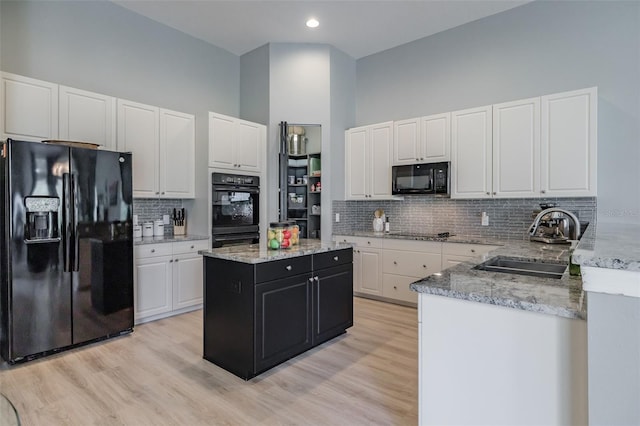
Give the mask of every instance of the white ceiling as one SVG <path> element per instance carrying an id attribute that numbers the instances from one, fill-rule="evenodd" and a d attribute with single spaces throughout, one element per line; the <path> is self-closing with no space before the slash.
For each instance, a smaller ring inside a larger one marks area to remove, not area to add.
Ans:
<path id="1" fill-rule="evenodd" d="M 130 10 L 195 37 L 227 50 L 239 56 L 269 42 L 304 43 L 324 43 L 334 46 L 356 59 L 443 31 L 527 3 L 532 0 L 388 0 L 382 1 L 360 0 L 339 0 L 323 1 L 301 0 L 197 0 L 115 0 L 114 2 Z M 310 16 L 320 20 L 320 26 L 314 30 L 306 28 L 305 23 Z"/>

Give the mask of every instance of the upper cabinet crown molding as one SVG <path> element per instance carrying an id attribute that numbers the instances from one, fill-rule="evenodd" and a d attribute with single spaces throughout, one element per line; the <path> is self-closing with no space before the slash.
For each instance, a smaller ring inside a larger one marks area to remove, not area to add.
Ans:
<path id="1" fill-rule="evenodd" d="M 2 71 L 2 79 L 0 87 L 0 97 L 3 107 L 0 117 L 0 130 L 3 139 L 11 138 L 20 140 L 39 141 L 50 139 L 58 139 L 58 85 L 53 83 L 8 73 Z"/>
<path id="2" fill-rule="evenodd" d="M 113 97 L 65 86 L 59 86 L 59 139 L 94 143 L 111 150 L 116 150 L 116 99 Z"/>
<path id="3" fill-rule="evenodd" d="M 261 173 L 266 153 L 266 126 L 237 118 L 216 113 L 209 112 L 209 167 L 257 173 Z"/>

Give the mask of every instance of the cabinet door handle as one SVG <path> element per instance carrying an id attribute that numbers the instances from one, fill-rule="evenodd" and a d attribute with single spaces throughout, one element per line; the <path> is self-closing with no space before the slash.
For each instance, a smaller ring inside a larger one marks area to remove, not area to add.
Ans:
<path id="1" fill-rule="evenodd" d="M 314 279 L 317 283 L 319 281 L 319 277 L 317 276 L 315 276 Z"/>
<path id="2" fill-rule="evenodd" d="M 194 245 L 190 245 L 192 246 L 189 248 L 194 249 Z"/>
<path id="3" fill-rule="evenodd" d="M 471 253 L 475 253 L 476 252 L 475 249 L 471 249 L 471 251 L 470 249 Z"/>
<path id="4" fill-rule="evenodd" d="M 151 249 L 151 251 L 150 249 L 151 253 L 155 253 L 155 249 Z"/>
<path id="5" fill-rule="evenodd" d="M 288 265 L 284 268 L 289 271 L 293 270 L 292 269 L 292 266 L 290 265 Z"/>
<path id="6" fill-rule="evenodd" d="M 497 192 L 493 192 L 493 195 L 497 195 Z"/>
<path id="7" fill-rule="evenodd" d="M 421 265 L 424 267 L 422 268 L 427 268 L 427 265 L 423 265 L 425 264 Z"/>
<path id="8" fill-rule="evenodd" d="M 334 256 L 333 259 L 334 261 L 338 261 L 339 259 L 339 257 L 338 256 Z"/>
<path id="9" fill-rule="evenodd" d="M 396 265 L 397 265 L 397 261 L 393 261 L 393 264 Z"/>
<path id="10" fill-rule="evenodd" d="M 314 278 L 312 277 L 311 276 L 308 280 L 310 281 L 308 282 L 313 282 Z"/>
<path id="11" fill-rule="evenodd" d="M 176 264 L 179 260 L 180 259 L 175 259 Z"/>
<path id="12" fill-rule="evenodd" d="M 172 258 L 169 262 L 169 263 L 173 263 L 173 259 Z"/>
<path id="13" fill-rule="evenodd" d="M 394 290 L 397 290 L 397 286 L 393 285 L 395 286 L 393 286 Z"/>
<path id="14" fill-rule="evenodd" d="M 372 243 L 369 241 L 366 243 L 369 245 Z"/>
<path id="15" fill-rule="evenodd" d="M 544 190 L 539 191 L 543 194 L 547 192 Z"/>
<path id="16" fill-rule="evenodd" d="M 490 192 L 486 192 L 486 195 L 491 195 Z"/>
<path id="17" fill-rule="evenodd" d="M 163 191 L 162 194 L 163 195 L 166 193 Z"/>

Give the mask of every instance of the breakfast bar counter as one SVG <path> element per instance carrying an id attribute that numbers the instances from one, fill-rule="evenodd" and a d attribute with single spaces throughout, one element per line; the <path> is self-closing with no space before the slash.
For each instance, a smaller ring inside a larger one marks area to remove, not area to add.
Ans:
<path id="1" fill-rule="evenodd" d="M 558 279 L 476 269 L 480 265 L 495 258 L 510 260 L 524 259 L 536 263 L 569 265 L 570 245 L 506 240 L 494 250 L 431 275 L 410 285 L 411 289 L 419 293 L 419 423 L 423 425 L 458 424 L 587 424 L 587 306 L 581 278 L 570 275 L 567 267 Z"/>

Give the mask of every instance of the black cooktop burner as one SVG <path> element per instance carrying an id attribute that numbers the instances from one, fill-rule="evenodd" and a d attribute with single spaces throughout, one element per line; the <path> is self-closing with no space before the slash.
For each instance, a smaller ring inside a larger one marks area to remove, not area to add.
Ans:
<path id="1" fill-rule="evenodd" d="M 432 233 L 409 233 L 399 232 L 390 234 L 411 239 L 420 240 L 445 240 L 452 235 L 448 232 Z"/>

